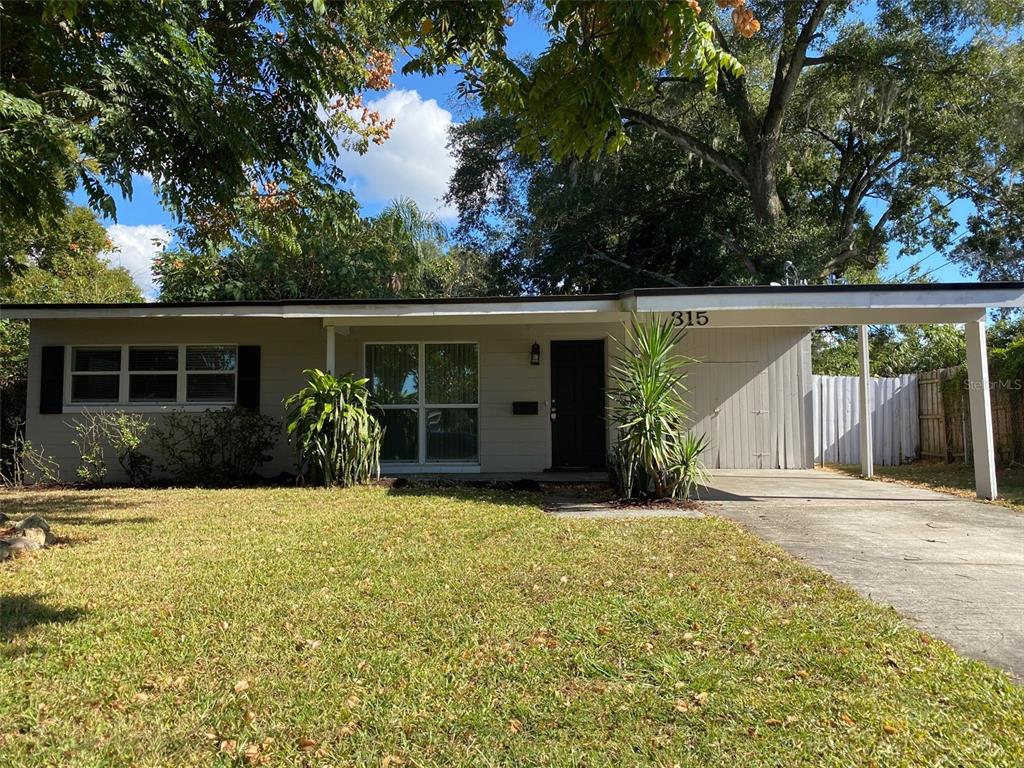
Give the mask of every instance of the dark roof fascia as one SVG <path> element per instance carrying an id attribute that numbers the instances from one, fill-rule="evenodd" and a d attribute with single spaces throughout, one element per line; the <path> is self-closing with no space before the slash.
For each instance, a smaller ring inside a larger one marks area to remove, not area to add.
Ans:
<path id="1" fill-rule="evenodd" d="M 924 283 L 916 284 L 860 284 L 779 286 L 775 285 L 636 288 L 617 293 L 478 297 L 452 298 L 382 298 L 290 299 L 251 301 L 97 303 L 18 303 L 0 304 L 0 310 L 87 309 L 128 309 L 144 307 L 151 310 L 211 307 L 235 308 L 248 307 L 410 305 L 486 304 L 510 302 L 530 303 L 615 300 L 633 297 L 656 296 L 749 295 L 765 294 L 782 295 L 789 294 L 796 295 L 820 293 L 882 293 L 908 291 L 927 293 L 941 291 L 983 291 L 1024 290 L 1024 282 L 1020 281 L 995 282 Z"/>

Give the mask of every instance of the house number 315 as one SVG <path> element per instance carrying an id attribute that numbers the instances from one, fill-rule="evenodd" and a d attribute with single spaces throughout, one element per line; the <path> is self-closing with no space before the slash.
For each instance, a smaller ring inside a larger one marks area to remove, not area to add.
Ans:
<path id="1" fill-rule="evenodd" d="M 708 313 L 704 311 L 690 312 L 674 311 L 672 315 L 674 325 L 678 327 L 697 326 L 703 326 L 708 324 L 709 320 Z"/>

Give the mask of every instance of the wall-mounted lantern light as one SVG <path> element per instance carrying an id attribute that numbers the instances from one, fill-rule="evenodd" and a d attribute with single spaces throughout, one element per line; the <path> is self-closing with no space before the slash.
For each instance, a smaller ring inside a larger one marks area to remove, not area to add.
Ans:
<path id="1" fill-rule="evenodd" d="M 531 346 L 530 361 L 531 365 L 540 365 L 540 357 L 541 351 L 539 343 L 535 342 Z"/>

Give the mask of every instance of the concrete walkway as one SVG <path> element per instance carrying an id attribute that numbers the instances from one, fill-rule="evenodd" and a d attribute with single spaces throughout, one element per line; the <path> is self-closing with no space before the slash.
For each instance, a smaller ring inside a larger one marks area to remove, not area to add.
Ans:
<path id="1" fill-rule="evenodd" d="M 860 480 L 822 471 L 787 471 L 718 470 L 705 498 L 714 501 L 706 511 L 735 521 L 849 585 L 876 602 L 892 605 L 919 628 L 949 643 L 960 652 L 1010 671 L 1019 680 L 1024 680 L 1024 516 L 1006 508 L 886 482 Z"/>

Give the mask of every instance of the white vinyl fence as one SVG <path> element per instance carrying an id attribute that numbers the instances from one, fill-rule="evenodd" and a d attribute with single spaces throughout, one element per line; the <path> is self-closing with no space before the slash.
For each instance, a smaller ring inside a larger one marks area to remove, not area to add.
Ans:
<path id="1" fill-rule="evenodd" d="M 857 376 L 830 376 L 814 375 L 813 380 L 814 443 L 816 463 L 861 464 L 859 381 Z M 871 382 L 873 410 L 872 417 L 874 463 L 881 465 L 895 465 L 918 458 L 920 450 L 920 429 L 918 409 L 918 375 L 907 374 L 893 378 L 873 378 Z"/>

